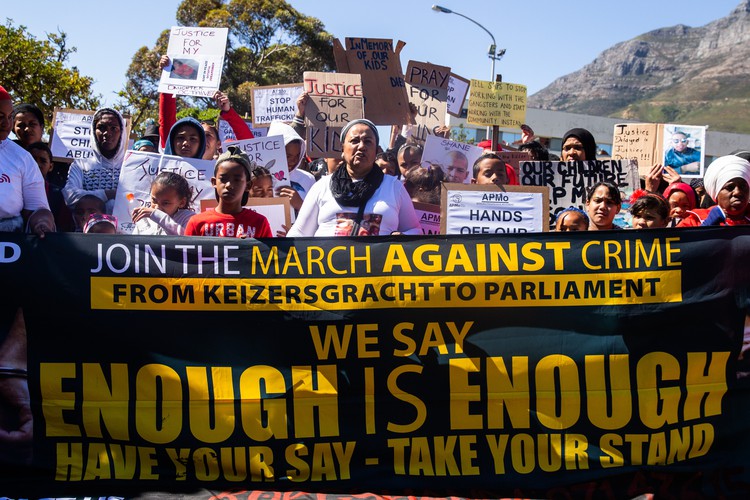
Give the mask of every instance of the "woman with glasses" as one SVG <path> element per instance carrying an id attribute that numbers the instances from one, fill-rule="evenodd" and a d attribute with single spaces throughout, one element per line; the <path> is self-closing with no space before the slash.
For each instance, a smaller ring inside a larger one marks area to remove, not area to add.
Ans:
<path id="1" fill-rule="evenodd" d="M 700 168 L 701 152 L 694 148 L 689 147 L 689 135 L 683 131 L 676 130 L 672 135 L 670 143 L 671 148 L 665 153 L 665 165 L 671 167 L 679 174 L 694 173 L 698 173 Z"/>

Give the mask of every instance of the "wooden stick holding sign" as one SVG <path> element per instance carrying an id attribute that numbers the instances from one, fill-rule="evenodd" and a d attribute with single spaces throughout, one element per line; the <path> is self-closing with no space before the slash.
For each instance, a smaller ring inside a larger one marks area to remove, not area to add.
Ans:
<path id="1" fill-rule="evenodd" d="M 417 61 L 409 61 L 406 74 L 406 87 L 410 103 L 416 107 L 417 113 L 415 118 L 416 126 L 411 136 L 418 144 L 423 145 L 428 135 L 436 135 L 436 129 L 446 124 L 448 82 L 451 68 Z"/>
<path id="2" fill-rule="evenodd" d="M 313 72 L 304 72 L 304 89 L 309 95 L 309 101 L 305 107 L 307 152 L 309 156 L 316 158 L 330 158 L 339 157 L 342 151 L 340 133 L 342 128 L 351 120 L 364 118 L 363 105 L 363 94 L 361 77 L 357 74 Z"/>
<path id="3" fill-rule="evenodd" d="M 457 183 L 443 183 L 441 195 L 441 234 L 494 234 L 540 232 L 549 230 L 548 208 L 549 204 L 549 189 L 545 187 L 523 186 L 468 185 Z"/>

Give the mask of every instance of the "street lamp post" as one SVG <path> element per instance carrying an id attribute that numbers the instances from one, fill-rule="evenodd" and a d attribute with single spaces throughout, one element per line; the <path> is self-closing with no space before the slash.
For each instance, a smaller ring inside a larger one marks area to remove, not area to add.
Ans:
<path id="1" fill-rule="evenodd" d="M 462 14 L 447 8 L 437 5 L 433 5 L 432 10 L 442 13 L 450 14 L 454 14 L 464 18 L 473 23 L 482 29 L 491 37 L 492 43 L 488 50 L 488 55 L 491 60 L 491 74 L 490 81 L 494 82 L 496 77 L 495 70 L 495 61 L 500 60 L 505 53 L 505 48 L 496 53 L 496 42 L 492 33 L 478 22 Z M 492 128 L 488 126 L 487 131 L 488 138 L 493 139 L 492 134 Z"/>

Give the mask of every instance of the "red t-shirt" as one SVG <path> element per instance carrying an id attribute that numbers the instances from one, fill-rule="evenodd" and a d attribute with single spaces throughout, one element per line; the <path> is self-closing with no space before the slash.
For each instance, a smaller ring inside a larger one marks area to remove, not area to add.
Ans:
<path id="1" fill-rule="evenodd" d="M 244 238 L 268 238 L 273 237 L 268 221 L 265 216 L 244 207 L 241 212 L 234 214 L 224 214 L 211 210 L 197 214 L 189 219 L 185 232 L 185 236 L 210 236 Z"/>

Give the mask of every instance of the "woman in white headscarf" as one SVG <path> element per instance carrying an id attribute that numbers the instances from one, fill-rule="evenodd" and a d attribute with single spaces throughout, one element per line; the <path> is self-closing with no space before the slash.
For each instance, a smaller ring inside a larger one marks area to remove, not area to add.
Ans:
<path id="1" fill-rule="evenodd" d="M 348 123 L 341 131 L 342 155 L 342 164 L 334 173 L 319 180 L 310 190 L 303 203 L 297 219 L 287 236 L 291 237 L 308 236 L 367 236 L 399 234 L 421 234 L 419 222 L 411 200 L 402 183 L 396 177 L 384 174 L 375 163 L 376 152 L 379 138 L 376 126 L 370 120 L 358 119 Z"/>
<path id="2" fill-rule="evenodd" d="M 718 204 L 710 209 L 698 209 L 688 212 L 689 216 L 682 220 L 678 227 L 726 225 L 730 226 L 750 224 L 750 219 L 747 214 L 750 197 L 750 162 L 738 156 L 728 155 L 717 159 L 709 165 L 704 176 L 704 186 L 707 194 Z"/>

